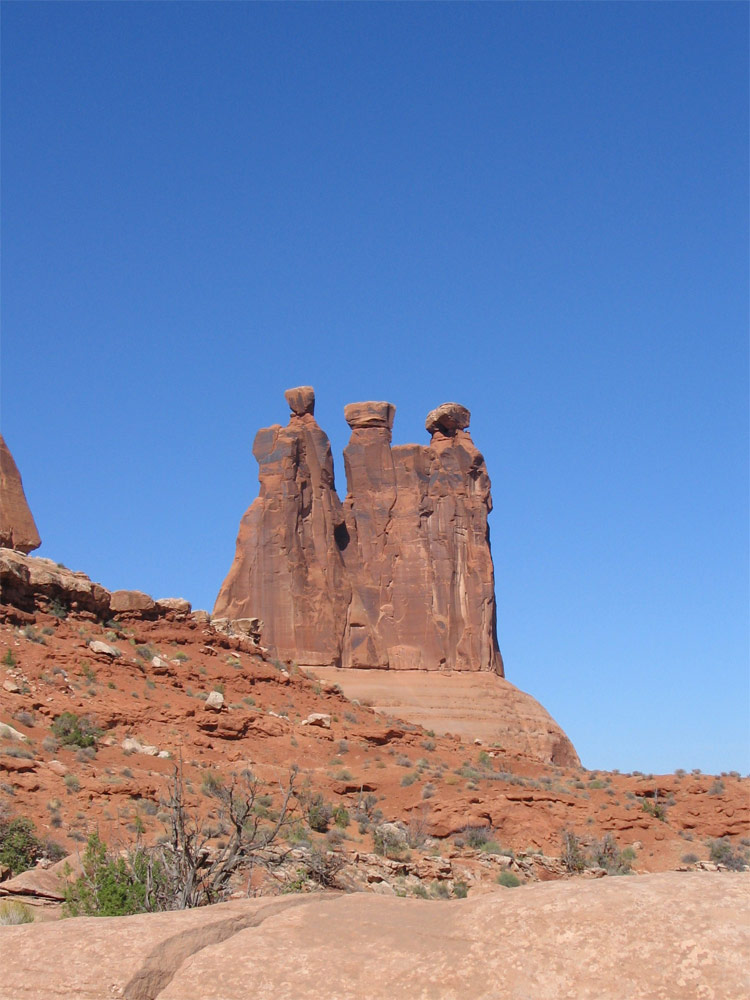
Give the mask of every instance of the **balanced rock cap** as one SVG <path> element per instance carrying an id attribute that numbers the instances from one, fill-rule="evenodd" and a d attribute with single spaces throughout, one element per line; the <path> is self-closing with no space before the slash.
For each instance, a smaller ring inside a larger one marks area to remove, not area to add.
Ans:
<path id="1" fill-rule="evenodd" d="M 314 413 L 315 399 L 315 393 L 313 387 L 309 386 L 299 386 L 285 391 L 285 398 L 290 408 L 294 414 L 300 416 Z"/>
<path id="2" fill-rule="evenodd" d="M 396 407 L 393 403 L 382 401 L 369 401 L 347 404 L 344 409 L 344 416 L 351 429 L 361 428 L 382 427 L 392 430 Z"/>
<path id="3" fill-rule="evenodd" d="M 470 411 L 460 404 L 453 402 L 447 402 L 432 410 L 427 416 L 425 425 L 428 432 L 432 435 L 438 431 L 450 434 L 459 429 L 463 430 L 470 425 Z"/>

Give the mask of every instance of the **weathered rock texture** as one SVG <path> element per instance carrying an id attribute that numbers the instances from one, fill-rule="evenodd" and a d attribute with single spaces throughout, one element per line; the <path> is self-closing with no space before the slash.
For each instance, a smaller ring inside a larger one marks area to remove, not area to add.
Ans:
<path id="1" fill-rule="evenodd" d="M 27 553 L 39 547 L 41 542 L 34 519 L 29 508 L 25 495 L 20 474 L 13 458 L 4 440 L 0 434 L 0 546 Z"/>
<path id="2" fill-rule="evenodd" d="M 298 387 L 285 393 L 292 412 L 288 427 L 273 426 L 259 431 L 252 450 L 260 466 L 260 494 L 241 521 L 234 563 L 217 599 L 214 615 L 231 619 L 257 617 L 264 621 L 263 643 L 280 657 L 311 665 L 329 664 L 360 668 L 485 671 L 504 673 L 496 637 L 494 580 L 487 521 L 491 506 L 490 483 L 483 458 L 468 433 L 469 410 L 449 402 L 429 413 L 426 426 L 432 437 L 429 445 L 390 446 L 395 407 L 387 402 L 352 403 L 344 409 L 352 434 L 344 454 L 348 491 L 343 505 L 336 494 L 329 440 L 313 418 L 314 396 L 311 387 Z"/>
<path id="3" fill-rule="evenodd" d="M 51 1000 L 56 997 L 180 1000 L 243 1000 L 247 998 L 404 1000 L 419 997 L 425 1000 L 557 1000 L 563 996 L 586 1000 L 696 1000 L 736 1000 L 750 991 L 746 957 L 750 943 L 750 875 L 667 873 L 627 878 L 546 882 L 513 890 L 500 888 L 462 900 L 437 902 L 364 894 L 287 896 L 279 900 L 251 899 L 194 910 L 105 919 L 79 918 L 44 924 L 0 928 L 1 995 L 9 1000 Z"/>
<path id="4" fill-rule="evenodd" d="M 46 610 L 53 601 L 70 610 L 87 613 L 101 619 L 114 615 L 139 618 L 184 617 L 190 613 L 191 605 L 181 598 L 168 598 L 156 601 L 148 595 L 138 591 L 119 590 L 112 593 L 80 571 L 72 571 L 50 559 L 25 555 L 11 549 L 0 547 L 0 617 L 32 616 L 36 610 Z"/>

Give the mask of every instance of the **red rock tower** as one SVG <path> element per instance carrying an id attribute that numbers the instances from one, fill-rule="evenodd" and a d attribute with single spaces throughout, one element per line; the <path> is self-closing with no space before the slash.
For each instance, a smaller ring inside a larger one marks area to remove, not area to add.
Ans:
<path id="1" fill-rule="evenodd" d="M 39 547 L 41 542 L 34 519 L 29 508 L 25 495 L 20 474 L 10 451 L 0 434 L 0 547 L 10 548 L 26 554 Z"/>
<path id="2" fill-rule="evenodd" d="M 348 490 L 343 506 L 336 493 L 329 440 L 314 420 L 314 392 L 309 386 L 286 392 L 292 412 L 287 428 L 273 426 L 257 433 L 253 450 L 260 467 L 260 494 L 241 521 L 234 562 L 217 598 L 214 615 L 227 618 L 256 617 L 264 620 L 263 640 L 278 656 L 311 665 L 329 664 L 365 668 L 504 672 L 497 641 L 493 570 L 487 521 L 491 506 L 490 483 L 483 457 L 470 439 L 468 409 L 455 403 L 445 403 L 427 416 L 430 445 L 390 446 L 395 407 L 389 402 L 350 403 L 344 410 L 352 434 L 344 454 Z"/>

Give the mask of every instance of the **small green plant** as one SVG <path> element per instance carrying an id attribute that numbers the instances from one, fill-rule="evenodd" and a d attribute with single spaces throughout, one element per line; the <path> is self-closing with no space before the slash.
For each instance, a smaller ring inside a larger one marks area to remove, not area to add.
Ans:
<path id="1" fill-rule="evenodd" d="M 460 881 L 454 882 L 453 890 L 453 894 L 455 898 L 466 898 L 468 891 L 468 887 L 467 883 Z"/>
<path id="2" fill-rule="evenodd" d="M 642 808 L 644 812 L 663 822 L 666 822 L 667 816 L 667 805 L 655 800 L 644 798 L 642 801 Z"/>
<path id="3" fill-rule="evenodd" d="M 16 659 L 12 650 L 8 648 L 5 653 L 2 659 L 2 665 L 10 667 L 15 667 L 17 663 Z"/>
<path id="4" fill-rule="evenodd" d="M 64 712 L 54 720 L 51 729 L 53 734 L 63 746 L 91 747 L 95 745 L 100 732 L 85 715 L 81 717 L 72 712 Z"/>
<path id="5" fill-rule="evenodd" d="M 47 611 L 59 620 L 64 620 L 68 617 L 69 609 L 67 605 L 58 598 L 54 598 L 50 601 Z"/>
<path id="6" fill-rule="evenodd" d="M 500 885 L 506 887 L 517 887 L 521 885 L 520 879 L 512 872 L 506 870 L 499 874 L 496 881 Z"/>
<path id="7" fill-rule="evenodd" d="M 333 819 L 336 826 L 342 829 L 346 829 L 349 825 L 350 821 L 350 814 L 344 805 L 338 805 L 333 812 Z"/>

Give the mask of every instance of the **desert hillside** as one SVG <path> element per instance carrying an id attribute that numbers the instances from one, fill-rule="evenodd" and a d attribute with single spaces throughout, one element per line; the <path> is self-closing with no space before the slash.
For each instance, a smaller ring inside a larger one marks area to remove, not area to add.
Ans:
<path id="1" fill-rule="evenodd" d="M 400 717 L 395 704 L 388 713 L 375 711 L 367 697 L 348 699 L 330 675 L 322 678 L 268 656 L 252 634 L 219 630 L 206 612 L 192 612 L 183 600 L 156 602 L 139 592 L 110 592 L 53 563 L 3 549 L 1 573 L 6 603 L 0 610 L 0 798 L 6 823 L 24 817 L 32 822 L 43 866 L 70 852 L 81 854 L 93 832 L 114 849 L 159 842 L 169 824 L 169 792 L 177 766 L 182 776 L 186 808 L 206 832 L 208 850 L 220 850 L 228 835 L 220 790 L 248 770 L 257 780 L 255 812 L 264 822 L 276 819 L 291 777 L 294 785 L 280 839 L 289 851 L 271 874 L 254 873 L 253 891 L 277 893 L 326 885 L 405 895 L 457 896 L 509 874 L 520 883 L 623 870 L 650 872 L 716 867 L 716 861 L 742 867 L 748 843 L 748 782 L 735 773 L 718 776 L 679 772 L 667 775 L 603 773 L 541 761 L 533 746 L 472 736 L 470 716 L 451 735 Z M 61 901 L 59 881 L 48 872 L 36 891 L 32 872 L 0 883 L 0 893 L 55 906 Z M 571 834 L 580 849 L 581 864 L 566 862 L 564 846 Z M 322 876 L 313 861 L 322 855 L 336 860 Z"/>

